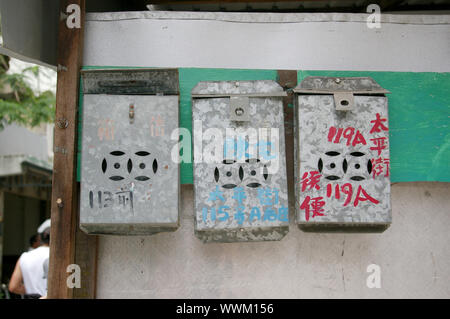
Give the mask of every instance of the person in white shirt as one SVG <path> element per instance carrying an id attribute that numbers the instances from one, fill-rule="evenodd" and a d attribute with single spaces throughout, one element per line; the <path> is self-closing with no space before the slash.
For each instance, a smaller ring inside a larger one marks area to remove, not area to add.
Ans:
<path id="1" fill-rule="evenodd" d="M 23 253 L 17 262 L 9 284 L 9 289 L 12 293 L 24 295 L 25 298 L 35 299 L 47 295 L 47 285 L 48 267 L 49 251 L 50 229 L 50 220 L 47 220 L 37 229 L 40 237 L 41 246 L 31 251 Z"/>

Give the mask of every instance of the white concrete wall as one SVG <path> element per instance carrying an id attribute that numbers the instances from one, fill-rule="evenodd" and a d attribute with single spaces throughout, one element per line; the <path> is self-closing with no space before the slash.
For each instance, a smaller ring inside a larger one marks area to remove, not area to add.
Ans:
<path id="1" fill-rule="evenodd" d="M 231 297 L 236 298 L 379 297 L 390 298 L 399 297 L 450 298 L 450 292 L 450 189 L 448 183 L 405 183 L 392 186 L 393 225 L 383 234 L 328 234 L 304 233 L 294 225 L 292 215 L 290 233 L 280 242 L 218 244 L 203 244 L 193 234 L 193 186 L 182 186 L 181 228 L 174 233 L 166 233 L 148 237 L 127 237 L 101 236 L 99 243 L 97 283 L 97 298 L 153 297 L 194 298 Z M 382 29 L 368 29 L 365 24 L 365 15 L 331 14 L 303 15 L 274 14 L 256 15 L 188 13 L 146 13 L 91 14 L 87 17 L 84 59 L 84 65 L 105 66 L 190 67 L 285 69 L 311 69 L 450 72 L 450 16 L 399 16 L 383 15 Z M 367 266 L 373 263 L 381 266 L 382 286 L 379 290 L 366 287 Z"/>
<path id="2" fill-rule="evenodd" d="M 33 132 L 27 128 L 16 124 L 12 124 L 5 127 L 0 133 L 0 156 L 21 155 L 33 156 L 41 160 L 48 160 L 48 154 L 47 143 L 48 145 L 47 137 Z"/>
<path id="3" fill-rule="evenodd" d="M 87 15 L 83 65 L 118 66 L 232 68 L 257 69 L 398 71 L 427 72 L 450 72 L 450 15 L 403 15 L 381 14 L 381 29 L 371 29 L 366 26 L 366 14 L 289 14 L 161 12 L 94 13 Z"/>
<path id="4" fill-rule="evenodd" d="M 417 298 L 450 298 L 450 189 L 448 183 L 400 183 L 392 186 L 393 225 L 382 234 L 323 234 L 302 232 L 294 225 L 292 215 L 289 234 L 280 242 L 204 244 L 194 236 L 192 186 L 183 186 L 181 228 L 173 233 L 166 233 L 148 237 L 127 237 L 101 236 L 99 243 L 97 282 L 97 298 L 104 298 Z M 366 287 L 366 280 L 369 275 L 366 270 L 371 263 L 381 266 L 381 289 Z"/>

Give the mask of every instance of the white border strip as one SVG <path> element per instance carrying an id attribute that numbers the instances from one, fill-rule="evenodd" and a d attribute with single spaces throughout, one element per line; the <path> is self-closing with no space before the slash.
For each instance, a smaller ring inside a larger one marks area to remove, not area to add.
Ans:
<path id="1" fill-rule="evenodd" d="M 278 13 L 218 12 L 190 12 L 168 11 L 143 11 L 141 12 L 123 12 L 101 13 L 90 13 L 86 14 L 86 21 L 111 21 L 141 19 L 149 19 L 192 20 L 210 20 L 227 22 L 250 23 L 300 23 L 323 22 L 357 22 L 366 23 L 370 14 L 338 13 Z M 434 15 L 416 14 L 389 14 L 381 12 L 381 23 L 400 24 L 412 24 L 427 25 L 450 24 L 450 14 L 438 14 Z"/>
<path id="2" fill-rule="evenodd" d="M 308 14 L 177 12 L 128 12 L 124 13 L 105 13 L 88 15 L 86 26 L 83 65 L 102 66 L 154 67 L 258 69 L 331 70 L 366 71 L 427 72 L 450 72 L 450 23 L 443 23 L 450 20 L 450 15 L 390 15 L 384 19 L 395 23 L 381 23 L 379 28 L 369 28 L 363 14 Z M 356 21 L 336 22 L 344 17 Z M 411 24 L 406 22 L 422 22 L 435 24 Z"/>

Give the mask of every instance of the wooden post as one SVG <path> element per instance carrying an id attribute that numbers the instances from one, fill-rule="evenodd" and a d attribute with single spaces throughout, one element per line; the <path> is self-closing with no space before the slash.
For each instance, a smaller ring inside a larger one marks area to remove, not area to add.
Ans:
<path id="1" fill-rule="evenodd" d="M 48 298 L 72 298 L 74 289 L 67 286 L 67 279 L 69 275 L 66 271 L 68 266 L 75 263 L 75 237 L 78 219 L 77 215 L 78 191 L 76 183 L 77 110 L 78 103 L 80 70 L 82 63 L 83 37 L 84 27 L 85 0 L 60 0 L 60 12 L 67 14 L 68 5 L 77 5 L 79 9 L 80 28 L 75 27 L 73 23 L 68 26 L 67 20 L 76 19 L 77 10 L 69 9 L 68 18 L 60 20 L 58 35 L 58 71 L 56 101 L 56 121 L 54 139 L 54 163 L 52 189 L 51 216 L 50 256 L 48 283 Z"/>

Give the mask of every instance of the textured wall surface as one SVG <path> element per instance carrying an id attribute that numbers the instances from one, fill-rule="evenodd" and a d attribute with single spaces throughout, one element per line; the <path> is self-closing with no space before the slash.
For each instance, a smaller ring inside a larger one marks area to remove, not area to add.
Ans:
<path id="1" fill-rule="evenodd" d="M 194 236 L 193 190 L 191 185 L 182 185 L 182 216 L 180 229 L 173 233 L 163 233 L 148 237 L 129 237 L 101 236 L 99 243 L 97 293 L 97 298 L 212 298 L 216 297 L 233 298 L 352 298 L 399 298 L 450 298 L 450 234 L 448 230 L 450 226 L 450 189 L 448 183 L 394 183 L 392 191 L 393 225 L 382 234 L 332 234 L 304 233 L 297 228 L 291 215 L 290 233 L 280 242 L 239 243 L 216 243 L 204 244 Z M 368 288 L 365 281 L 370 274 L 365 271 L 370 263 L 381 266 L 381 288 Z"/>
<path id="2" fill-rule="evenodd" d="M 405 71 L 420 72 L 450 72 L 449 56 L 450 15 L 396 14 L 382 14 L 382 26 L 378 29 L 367 28 L 367 14 L 306 13 L 302 14 L 265 13 L 223 13 L 219 15 L 202 12 L 120 12 L 116 13 L 92 13 L 86 15 L 85 38 L 83 61 L 85 65 L 182 67 L 272 69 L 337 70 Z"/>
<path id="3" fill-rule="evenodd" d="M 88 15 L 84 49 L 84 64 L 93 67 L 106 66 L 267 69 L 328 70 L 364 71 L 357 76 L 372 76 L 379 84 L 393 93 L 389 96 L 391 133 L 391 149 L 393 173 L 392 180 L 411 181 L 411 172 L 422 171 L 421 180 L 435 180 L 448 173 L 446 167 L 436 164 L 448 162 L 446 128 L 448 97 L 446 86 L 436 85 L 436 79 L 446 81 L 448 75 L 403 72 L 449 72 L 448 15 L 384 15 L 382 29 L 367 29 L 364 16 L 354 14 L 344 18 L 329 14 L 297 16 L 287 15 L 252 15 L 241 18 L 229 13 L 218 22 L 215 17 L 183 16 L 176 17 L 177 13 L 147 13 Z M 175 233 L 163 233 L 148 237 L 123 237 L 101 236 L 99 243 L 97 286 L 97 297 L 176 298 L 239 297 L 243 298 L 268 297 L 304 298 L 309 297 L 450 297 L 450 213 L 450 194 L 449 183 L 407 183 L 392 185 L 392 226 L 381 234 L 330 234 L 304 233 L 297 228 L 291 215 L 290 231 L 281 242 L 204 244 L 194 236 L 194 209 L 192 185 L 182 185 L 181 226 Z M 198 81 L 274 79 L 275 71 L 230 71 L 181 69 L 180 81 L 186 80 L 181 93 L 181 126 L 190 128 L 190 90 Z M 381 266 L 381 288 L 366 288 L 367 268 L 371 263 Z M 190 182 L 190 166 L 185 165 L 186 178 L 181 182 Z M 287 148 L 287 167 L 292 164 Z M 290 188 L 291 214 L 293 193 Z M 368 75 L 368 70 L 393 72 L 375 72 Z M 337 76 L 345 74 L 325 74 Z"/>

